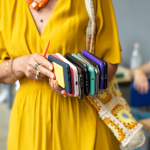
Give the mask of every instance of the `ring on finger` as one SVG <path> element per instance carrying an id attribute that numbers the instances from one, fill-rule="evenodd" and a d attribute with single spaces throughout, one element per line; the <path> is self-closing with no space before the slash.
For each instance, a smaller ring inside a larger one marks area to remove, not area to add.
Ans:
<path id="1" fill-rule="evenodd" d="M 38 80 L 38 76 L 36 74 L 36 80 Z"/>
<path id="2" fill-rule="evenodd" d="M 65 95 L 62 96 L 67 97 Z"/>
<path id="3" fill-rule="evenodd" d="M 37 70 L 36 73 L 37 78 L 38 77 L 40 73 L 41 72 Z"/>
<path id="4" fill-rule="evenodd" d="M 38 64 L 35 64 L 35 68 L 37 71 Z"/>

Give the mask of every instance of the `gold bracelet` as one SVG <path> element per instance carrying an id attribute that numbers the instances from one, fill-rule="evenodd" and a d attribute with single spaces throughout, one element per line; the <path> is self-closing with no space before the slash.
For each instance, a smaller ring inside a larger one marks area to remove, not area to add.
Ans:
<path id="1" fill-rule="evenodd" d="M 17 80 L 19 80 L 16 76 L 14 72 L 13 71 L 12 67 L 14 58 L 12 58 L 11 69 L 11 71 L 13 75 L 16 79 Z"/>
<path id="2" fill-rule="evenodd" d="M 6 71 L 9 77 L 10 77 L 16 81 L 17 81 L 17 79 L 11 75 L 10 74 L 8 71 L 8 66 L 11 59 L 10 58 L 6 64 Z"/>

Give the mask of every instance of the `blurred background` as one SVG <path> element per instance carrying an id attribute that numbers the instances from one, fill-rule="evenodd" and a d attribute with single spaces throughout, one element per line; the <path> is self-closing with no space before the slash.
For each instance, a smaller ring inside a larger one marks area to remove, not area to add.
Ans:
<path id="1" fill-rule="evenodd" d="M 138 58 L 139 65 L 144 64 L 150 60 L 150 19 L 149 14 L 150 16 L 150 10 L 149 8 L 150 4 L 150 0 L 112 0 L 116 17 L 121 47 L 122 47 L 122 62 L 119 66 L 116 74 L 117 80 L 124 98 L 125 98 L 132 108 L 131 112 L 136 119 L 138 121 L 142 123 L 144 127 L 143 131 L 144 131 L 146 138 L 146 143 L 138 150 L 150 150 L 150 112 L 150 93 L 142 95 L 135 91 L 132 81 L 131 77 L 129 75 L 130 68 L 134 65 L 132 61 L 134 56 L 133 55 L 133 50 L 138 50 Z M 0 85 L 0 150 L 7 150 L 7 139 L 9 123 L 9 120 L 11 109 L 15 95 L 15 93 L 19 87 L 19 83 L 10 86 Z"/>
<path id="2" fill-rule="evenodd" d="M 120 41 L 122 49 L 122 54 L 123 62 L 120 64 L 128 67 L 130 66 L 130 59 L 133 48 L 133 46 L 135 42 L 139 42 L 140 46 L 140 50 L 142 57 L 142 65 L 150 60 L 150 35 L 150 16 L 149 18 L 150 11 L 149 7 L 150 5 L 150 1 L 148 0 L 112 0 L 116 17 L 119 34 Z"/>

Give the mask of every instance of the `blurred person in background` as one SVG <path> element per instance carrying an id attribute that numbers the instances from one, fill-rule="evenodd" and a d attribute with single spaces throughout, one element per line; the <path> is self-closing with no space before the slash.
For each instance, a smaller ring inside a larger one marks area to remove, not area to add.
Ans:
<path id="1" fill-rule="evenodd" d="M 147 94 L 150 88 L 150 87 L 148 79 L 148 75 L 150 75 L 150 62 L 147 63 L 142 66 L 131 70 L 130 73 L 130 74 L 133 79 L 134 84 L 134 88 L 141 94 Z"/>

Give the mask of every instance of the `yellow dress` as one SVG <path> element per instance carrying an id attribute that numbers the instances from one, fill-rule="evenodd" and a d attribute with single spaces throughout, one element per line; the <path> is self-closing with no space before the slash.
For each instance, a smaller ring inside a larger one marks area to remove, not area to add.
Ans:
<path id="1" fill-rule="evenodd" d="M 77 98 L 72 97 L 70 98 L 65 98 L 62 96 L 55 93 L 49 85 L 48 78 L 45 78 L 41 81 L 34 82 L 26 77 L 22 77 L 20 81 L 21 86 L 16 96 L 11 113 L 8 140 L 8 150 L 119 150 L 118 142 L 109 129 L 99 117 L 97 112 L 87 99 L 82 101 Z M 48 22 L 41 35 L 39 34 L 26 2 L 25 0 L 0 0 L 0 62 L 7 58 L 14 58 L 33 53 L 42 53 L 44 47 L 49 39 L 51 40 L 50 47 L 48 53 L 51 54 L 56 52 L 65 55 L 66 52 L 72 53 L 76 53 L 86 48 L 86 29 L 88 22 L 88 15 L 85 6 L 84 0 L 58 0 L 55 8 Z M 113 64 L 121 62 L 121 52 L 113 9 L 111 0 L 94 0 L 96 16 L 97 31 L 96 37 L 95 54 L 99 57 Z"/>

